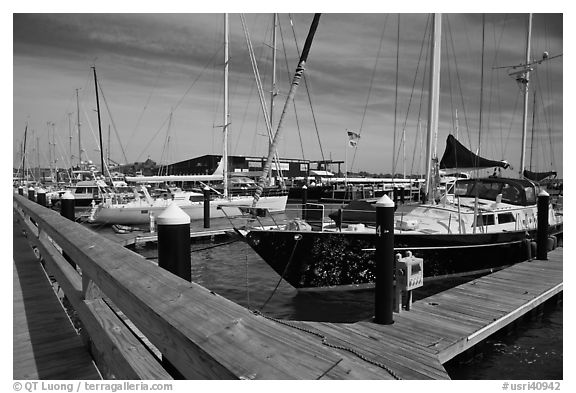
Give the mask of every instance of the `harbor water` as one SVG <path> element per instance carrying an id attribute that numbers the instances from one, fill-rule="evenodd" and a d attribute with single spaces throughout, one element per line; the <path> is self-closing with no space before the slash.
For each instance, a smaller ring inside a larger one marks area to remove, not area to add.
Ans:
<path id="1" fill-rule="evenodd" d="M 297 291 L 279 277 L 239 236 L 234 235 L 214 242 L 193 242 L 191 247 L 192 275 L 193 281 L 251 310 L 257 310 L 272 317 L 285 319 L 342 322 L 350 322 L 373 319 L 374 292 L 369 290 L 357 291 L 335 291 L 315 292 Z M 543 314 L 531 319 L 524 319 L 513 328 L 488 338 L 473 354 L 465 353 L 444 365 L 452 379 L 471 380 L 525 379 L 530 380 L 563 379 L 563 323 L 563 306 L 560 300 L 557 304 L 545 307 Z M 433 286 L 414 294 L 414 301 L 452 286 L 456 286 L 470 279 L 459 278 Z M 136 251 L 150 260 L 155 261 L 157 251 L 155 245 L 137 246 Z"/>

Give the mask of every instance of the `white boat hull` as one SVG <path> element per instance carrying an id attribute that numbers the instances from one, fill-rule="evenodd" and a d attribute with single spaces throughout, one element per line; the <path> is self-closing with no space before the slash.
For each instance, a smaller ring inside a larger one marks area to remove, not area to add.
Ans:
<path id="1" fill-rule="evenodd" d="M 104 224 L 116 224 L 125 225 L 148 224 L 150 220 L 151 213 L 156 217 L 164 211 L 174 201 L 170 200 L 158 200 L 152 205 L 144 201 L 140 201 L 125 205 L 103 204 L 98 207 L 92 216 L 89 221 L 93 223 Z M 253 198 L 250 196 L 210 201 L 210 217 L 214 218 L 233 217 L 243 215 L 239 207 L 251 206 Z M 288 195 L 283 196 L 277 196 L 261 197 L 255 207 L 264 208 L 271 212 L 280 212 L 285 211 Z M 203 202 L 192 202 L 184 201 L 184 203 L 178 203 L 179 207 L 190 216 L 191 220 L 200 220 L 204 218 L 204 206 Z"/>

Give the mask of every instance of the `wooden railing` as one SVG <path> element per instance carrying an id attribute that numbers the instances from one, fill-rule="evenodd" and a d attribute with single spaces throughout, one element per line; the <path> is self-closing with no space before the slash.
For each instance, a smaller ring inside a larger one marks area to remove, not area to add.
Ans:
<path id="1" fill-rule="evenodd" d="M 43 207 L 18 195 L 14 195 L 14 213 L 22 226 L 28 233 L 28 238 L 39 250 L 49 273 L 55 277 L 80 319 L 93 344 L 101 354 L 111 372 L 111 376 L 120 379 L 171 379 L 170 375 L 158 360 L 113 310 L 119 309 L 186 379 L 312 379 L 324 374 L 342 359 L 329 350 L 318 340 L 303 339 L 301 332 L 258 315 L 197 284 L 186 281 L 151 263 L 139 255 L 93 232 L 89 228 L 61 217 L 57 212 Z"/>

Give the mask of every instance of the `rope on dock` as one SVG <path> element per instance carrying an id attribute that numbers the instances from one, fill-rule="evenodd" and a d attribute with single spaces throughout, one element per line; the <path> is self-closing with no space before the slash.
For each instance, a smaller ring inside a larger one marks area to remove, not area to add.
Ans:
<path id="1" fill-rule="evenodd" d="M 354 349 L 344 346 L 333 344 L 328 342 L 328 338 L 324 335 L 318 332 L 289 323 L 283 320 L 262 314 L 259 310 L 251 310 L 255 314 L 261 316 L 267 319 L 292 328 L 305 332 L 318 337 L 322 340 L 322 344 L 329 347 L 346 351 L 356 356 L 362 360 L 373 365 L 383 369 L 389 373 L 393 378 L 397 380 L 403 379 L 397 375 L 394 371 L 384 364 L 373 360 L 369 358 L 363 354 Z M 337 363 L 331 367 L 332 369 Z M 327 373 L 325 372 L 322 376 L 323 376 Z"/>

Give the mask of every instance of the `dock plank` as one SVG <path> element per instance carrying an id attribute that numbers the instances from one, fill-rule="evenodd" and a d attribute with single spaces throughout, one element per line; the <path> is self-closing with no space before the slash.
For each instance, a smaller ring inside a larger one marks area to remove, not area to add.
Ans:
<path id="1" fill-rule="evenodd" d="M 19 227 L 14 222 L 13 233 L 13 344 L 13 379 L 102 379 L 98 371 L 51 286 L 47 276 L 29 246 Z"/>

